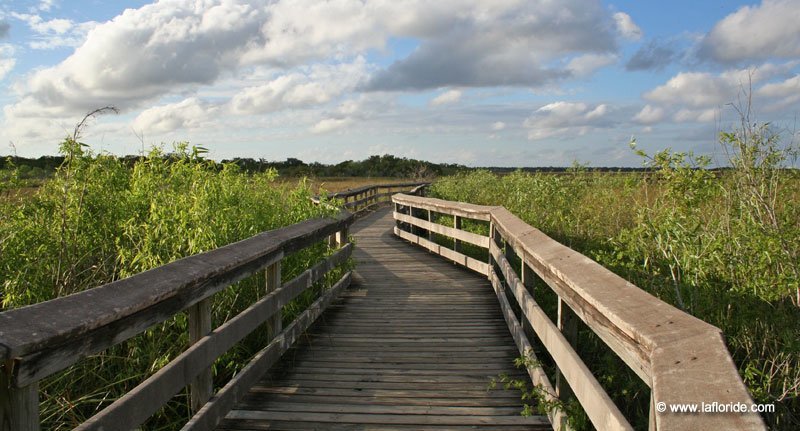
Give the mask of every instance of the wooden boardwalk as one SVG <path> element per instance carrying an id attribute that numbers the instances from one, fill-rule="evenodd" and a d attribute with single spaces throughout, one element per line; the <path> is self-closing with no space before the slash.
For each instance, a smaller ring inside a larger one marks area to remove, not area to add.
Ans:
<path id="1" fill-rule="evenodd" d="M 352 285 L 323 315 L 298 345 L 286 353 L 277 369 L 257 383 L 217 427 L 222 430 L 271 429 L 311 430 L 316 429 L 494 429 L 511 430 L 552 429 L 546 417 L 521 417 L 522 403 L 518 390 L 488 389 L 491 379 L 503 373 L 527 379 L 527 375 L 514 368 L 513 361 L 519 355 L 502 315 L 494 292 L 486 279 L 419 248 L 411 246 L 392 235 L 393 220 L 390 209 L 383 209 L 360 220 L 352 227 L 357 246 L 354 256 L 358 263 Z"/>

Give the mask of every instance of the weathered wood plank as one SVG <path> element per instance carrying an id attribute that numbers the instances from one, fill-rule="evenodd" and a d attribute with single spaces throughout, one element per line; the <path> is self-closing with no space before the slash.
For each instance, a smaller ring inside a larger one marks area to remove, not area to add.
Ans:
<path id="1" fill-rule="evenodd" d="M 206 298 L 189 308 L 188 322 L 189 338 L 190 344 L 194 344 L 211 332 L 211 312 L 212 298 Z M 211 396 L 213 390 L 212 383 L 212 370 L 210 366 L 199 373 L 192 381 L 190 388 L 190 405 L 192 412 L 197 412 L 208 400 Z"/>
<path id="2" fill-rule="evenodd" d="M 393 202 L 406 206 L 430 210 L 444 214 L 455 215 L 471 219 L 486 221 L 490 221 L 490 211 L 496 207 L 478 205 L 463 203 L 458 203 L 456 205 L 452 202 L 439 199 L 418 197 L 405 194 L 395 194 L 392 198 Z"/>
<path id="3" fill-rule="evenodd" d="M 8 372 L 2 367 L 0 367 L 0 431 L 36 431 L 40 430 L 38 383 L 33 383 L 27 387 L 19 388 L 13 387 L 8 377 Z M 12 364 L 7 362 L 5 366 L 9 366 Z"/>
<path id="4" fill-rule="evenodd" d="M 438 224 L 404 214 L 395 212 L 393 217 L 397 220 L 414 225 L 435 233 L 448 236 L 455 239 L 482 247 L 487 248 L 489 244 L 489 238 L 484 236 Z"/>
<path id="5" fill-rule="evenodd" d="M 233 410 L 228 414 L 227 419 L 264 420 L 303 421 L 343 423 L 382 424 L 438 425 L 470 425 L 474 426 L 491 425 L 518 425 L 523 424 L 536 427 L 542 426 L 549 427 L 548 419 L 536 416 L 523 417 L 518 414 L 505 416 L 489 416 L 467 415 L 462 416 L 446 415 L 424 415 L 426 416 L 399 414 L 363 414 L 298 412 Z"/>

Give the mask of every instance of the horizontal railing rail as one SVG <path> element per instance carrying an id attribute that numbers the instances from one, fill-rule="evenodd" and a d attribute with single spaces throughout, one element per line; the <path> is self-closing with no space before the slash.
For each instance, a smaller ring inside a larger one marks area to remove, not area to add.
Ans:
<path id="1" fill-rule="evenodd" d="M 575 351 L 577 318 L 581 320 L 651 388 L 650 429 L 659 431 L 694 429 L 762 430 L 766 428 L 758 413 L 673 413 L 661 411 L 661 406 L 684 404 L 737 403 L 752 405 L 752 400 L 725 345 L 723 334 L 718 328 L 679 310 L 640 289 L 583 255 L 559 243 L 526 223 L 502 207 L 484 206 L 400 194 L 393 196 L 396 235 L 486 276 L 491 282 L 512 335 L 522 355 L 530 358 L 528 372 L 534 384 L 540 386 L 549 402 L 574 395 L 595 427 L 604 430 L 626 430 L 632 427 Z M 533 297 L 531 286 L 534 274 L 543 280 L 558 297 L 558 316 L 555 322 L 548 317 Z M 554 385 L 538 364 L 526 331 L 529 326 L 558 367 Z M 462 253 L 463 242 L 486 250 L 488 257 L 486 262 Z M 489 235 L 481 235 L 462 229 L 464 219 L 485 224 Z M 555 427 L 562 428 L 567 423 L 564 413 L 554 409 L 548 413 Z M 442 217 L 452 217 L 452 226 L 435 222 Z M 445 246 L 436 235 L 450 238 Z M 508 297 L 513 298 L 518 307 L 512 307 Z M 510 262 L 520 261 L 518 269 Z"/>
<path id="2" fill-rule="evenodd" d="M 145 421 L 184 388 L 188 387 L 193 416 L 183 429 L 212 429 L 242 395 L 294 342 L 314 321 L 339 292 L 350 284 L 351 276 L 348 271 L 284 329 L 282 325 L 282 311 L 284 306 L 350 258 L 353 245 L 348 243 L 348 231 L 357 212 L 388 198 L 389 193 L 399 191 L 418 193 L 425 183 L 400 183 L 365 187 L 332 195 L 345 201 L 343 210 L 335 217 L 313 219 L 271 231 L 204 253 L 190 256 L 109 284 L 68 296 L 0 313 L 0 430 L 39 430 L 39 382 L 87 357 L 121 343 L 182 312 L 187 312 L 190 344 L 186 350 L 122 397 L 109 405 L 77 428 L 81 430 L 119 429 L 120 424 L 132 429 Z M 211 302 L 216 293 L 260 271 L 266 273 L 266 295 L 217 328 L 211 328 Z M 270 342 L 216 394 L 212 393 L 212 365 L 222 355 L 266 322 Z M 281 283 L 281 262 L 285 257 L 322 241 L 328 241 L 332 253 L 291 280 Z"/>

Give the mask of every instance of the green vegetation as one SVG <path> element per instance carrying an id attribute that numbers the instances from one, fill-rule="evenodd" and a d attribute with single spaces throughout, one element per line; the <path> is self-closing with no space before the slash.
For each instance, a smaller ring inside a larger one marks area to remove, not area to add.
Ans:
<path id="1" fill-rule="evenodd" d="M 767 126 L 744 122 L 738 131 L 721 134 L 721 142 L 732 168 L 717 172 L 706 169 L 710 159 L 666 150 L 651 156 L 640 152 L 654 172 L 647 174 L 612 174 L 589 172 L 577 165 L 568 176 L 517 172 L 502 177 L 486 171 L 460 174 L 439 180 L 431 189 L 434 197 L 487 205 L 501 205 L 555 239 L 583 253 L 661 299 L 722 329 L 739 370 L 756 403 L 776 403 L 776 413 L 764 416 L 772 429 L 797 429 L 800 424 L 800 307 L 800 278 L 797 271 L 800 253 L 800 173 L 791 167 L 797 148 L 784 142 Z M 579 352 L 615 401 L 638 428 L 646 428 L 650 390 L 585 327 L 579 333 Z M 555 297 L 540 280 L 535 295 L 552 317 L 555 313 Z M 548 358 L 544 351 L 536 354 Z"/>
<path id="2" fill-rule="evenodd" d="M 203 159 L 203 149 L 180 144 L 168 156 L 158 149 L 128 165 L 124 160 L 104 154 L 95 154 L 71 137 L 60 146 L 64 161 L 39 189 L 19 201 L 0 200 L 0 278 L 2 311 L 89 289 L 172 261 L 185 256 L 207 251 L 266 230 L 333 213 L 329 206 L 311 204 L 311 188 L 304 181 L 290 185 L 277 182 L 275 169 L 255 174 L 244 174 L 238 166 Z M 71 429 L 132 388 L 184 350 L 188 342 L 186 316 L 181 314 L 123 343 L 91 357 L 41 382 L 43 429 Z M 214 296 L 213 325 L 219 325 L 265 294 L 263 273 L 231 286 Z M 266 330 L 258 330 L 215 363 L 215 386 L 223 385 L 265 342 Z M 188 395 L 183 392 L 146 424 L 145 429 L 173 429 L 188 417 Z M 329 252 L 326 244 L 316 244 L 283 260 L 282 275 L 287 281 Z M 285 308 L 284 320 L 289 323 L 325 286 L 321 285 Z M 19 171 L 12 171 L 11 178 L 19 178 Z M 329 285 L 339 271 L 323 284 Z"/>

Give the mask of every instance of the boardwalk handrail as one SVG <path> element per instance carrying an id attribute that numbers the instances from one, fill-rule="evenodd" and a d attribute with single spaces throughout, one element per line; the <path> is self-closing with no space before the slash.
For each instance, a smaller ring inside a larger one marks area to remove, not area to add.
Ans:
<path id="1" fill-rule="evenodd" d="M 370 185 L 338 192 L 327 195 L 327 199 L 341 199 L 343 202 L 342 206 L 349 211 L 356 213 L 368 209 L 381 202 L 388 202 L 390 197 L 396 193 L 403 192 L 413 195 L 418 194 L 431 183 L 415 181 L 414 182 L 407 182 Z M 315 203 L 320 203 L 320 198 L 316 197 L 312 199 Z"/>
<path id="2" fill-rule="evenodd" d="M 39 381 L 74 364 L 83 358 L 118 344 L 184 311 L 188 313 L 190 347 L 135 388 L 91 418 L 77 429 L 116 429 L 121 425 L 135 429 L 183 388 L 189 386 L 193 417 L 184 429 L 212 429 L 252 382 L 259 378 L 318 316 L 336 295 L 350 284 L 351 274 L 347 272 L 291 323 L 282 329 L 281 312 L 283 307 L 350 257 L 353 247 L 348 242 L 348 231 L 355 215 L 343 209 L 336 217 L 318 218 L 258 234 L 250 238 L 207 252 L 187 257 L 106 285 L 67 296 L 0 313 L 0 430 L 39 430 Z M 266 272 L 267 295 L 217 328 L 211 328 L 211 302 L 215 293 L 262 270 Z M 268 325 L 270 342 L 224 387 L 212 397 L 211 366 L 217 358 L 266 321 Z M 281 284 L 281 259 L 326 239 L 334 252 L 290 281 Z M 364 187 L 341 196 L 362 196 L 344 207 L 358 209 L 378 202 L 381 188 L 416 192 L 420 183 Z"/>
<path id="3" fill-rule="evenodd" d="M 651 388 L 650 429 L 659 431 L 693 429 L 763 430 L 765 426 L 758 413 L 679 413 L 661 412 L 659 407 L 681 404 L 742 403 L 749 409 L 753 402 L 727 349 L 720 329 L 679 310 L 638 288 L 587 257 L 559 243 L 500 206 L 484 206 L 399 194 L 392 197 L 395 207 L 396 235 L 487 276 L 495 289 L 509 327 L 521 353 L 531 358 L 533 351 L 522 325 L 530 325 L 541 343 L 553 358 L 558 370 L 555 389 L 543 371 L 534 361 L 527 371 L 535 384 L 541 385 L 548 399 L 562 398 L 571 390 L 597 429 L 632 429 L 575 351 L 576 315 Z M 549 319 L 535 301 L 529 288 L 534 272 L 558 295 L 558 319 L 555 323 Z M 463 219 L 478 220 L 489 224 L 489 237 L 461 230 Z M 462 241 L 488 250 L 488 262 L 480 261 L 460 252 Z M 549 414 L 556 428 L 563 425 L 563 413 L 553 410 Z M 436 242 L 435 233 L 453 239 L 451 248 Z M 453 216 L 453 228 L 435 222 L 442 215 Z M 521 311 L 516 317 L 506 295 L 510 291 Z M 518 258 L 521 263 L 519 269 L 511 266 Z"/>

